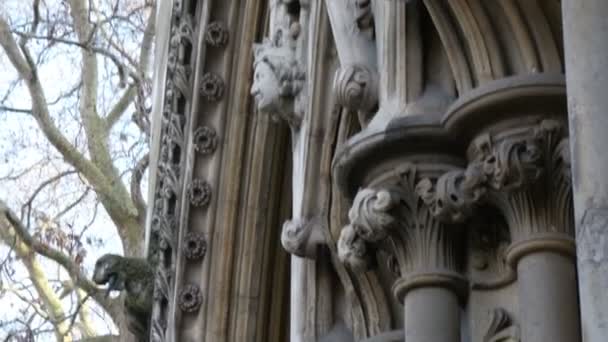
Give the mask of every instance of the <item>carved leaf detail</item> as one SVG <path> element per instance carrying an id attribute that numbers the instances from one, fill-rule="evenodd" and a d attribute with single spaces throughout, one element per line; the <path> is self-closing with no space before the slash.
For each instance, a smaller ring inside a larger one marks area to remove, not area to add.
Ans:
<path id="1" fill-rule="evenodd" d="M 389 212 L 398 202 L 394 196 L 387 190 L 382 190 L 362 189 L 356 196 L 348 215 L 352 226 L 356 233 L 362 237 L 365 241 L 372 242 L 376 242 L 386 238 L 389 229 L 394 226 L 396 221 L 394 216 Z"/>
<path id="2" fill-rule="evenodd" d="M 492 316 L 485 334 L 483 338 L 483 342 L 520 342 L 519 332 L 519 328 L 513 324 L 508 312 L 502 308 L 497 308 L 492 311 Z"/>
<path id="3" fill-rule="evenodd" d="M 347 225 L 342 230 L 337 244 L 338 256 L 340 260 L 354 270 L 366 270 L 370 265 L 370 257 L 367 253 L 367 247 L 365 241 L 357 234 L 352 225 Z"/>

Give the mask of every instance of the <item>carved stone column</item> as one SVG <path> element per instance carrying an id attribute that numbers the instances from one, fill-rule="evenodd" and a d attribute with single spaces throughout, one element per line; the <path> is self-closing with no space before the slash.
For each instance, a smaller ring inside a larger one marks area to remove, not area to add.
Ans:
<path id="1" fill-rule="evenodd" d="M 573 238 L 572 209 L 568 145 L 565 124 L 554 119 L 547 119 L 534 124 L 492 129 L 478 136 L 471 145 L 468 153 L 472 162 L 469 167 L 481 169 L 479 173 L 488 189 L 487 199 L 501 211 L 509 225 L 512 243 L 505 253 L 508 264 L 517 269 L 521 315 L 522 339 L 526 341 L 578 341 L 580 332 L 578 327 L 576 273 L 575 266 L 575 247 Z"/>
<path id="2" fill-rule="evenodd" d="M 373 262 L 371 252 L 375 250 L 383 250 L 389 254 L 389 268 L 398 277 L 393 286 L 393 294 L 404 305 L 405 327 L 405 340 L 409 342 L 454 342 L 460 340 L 460 311 L 459 302 L 466 290 L 466 282 L 460 272 L 461 268 L 460 250 L 463 235 L 459 226 L 442 223 L 435 218 L 419 194 L 421 188 L 415 185 L 423 178 L 433 178 L 451 167 L 440 163 L 415 165 L 405 163 L 389 174 L 380 177 L 367 188 L 358 192 L 349 213 L 350 224 L 343 229 L 338 244 L 338 252 L 341 259 L 355 269 L 365 268 Z"/>
<path id="3" fill-rule="evenodd" d="M 511 243 L 504 255 L 508 266 L 517 271 L 522 341 L 580 341 L 580 330 L 578 312 L 570 173 L 570 159 L 566 126 L 564 118 L 564 81 L 552 76 L 533 76 L 499 82 L 456 104 L 448 115 L 449 125 L 468 125 L 473 134 L 467 153 L 469 163 L 466 169 L 445 174 L 436 182 L 436 190 L 427 199 L 437 217 L 463 218 L 474 213 L 478 203 L 482 201 L 497 208 L 509 226 Z"/>

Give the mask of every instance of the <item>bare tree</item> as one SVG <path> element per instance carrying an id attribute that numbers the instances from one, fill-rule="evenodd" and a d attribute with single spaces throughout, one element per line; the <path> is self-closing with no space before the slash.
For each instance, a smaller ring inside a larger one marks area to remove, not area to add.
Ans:
<path id="1" fill-rule="evenodd" d="M 122 312 L 120 298 L 107 297 L 87 278 L 87 253 L 104 245 L 92 232 L 102 222 L 119 237 L 125 256 L 143 256 L 145 205 L 141 191 L 143 176 L 148 165 L 150 71 L 153 46 L 155 6 L 152 0 L 7 0 L 0 2 L 0 69 L 0 113 L 0 158 L 0 188 L 11 192 L 0 191 L 0 244 L 3 258 L 0 262 L 0 300 L 9 295 L 22 301 L 12 319 L 0 322 L 0 330 L 6 333 L 6 340 L 36 340 L 38 336 L 55 336 L 57 341 L 83 340 L 96 336 L 99 330 L 95 317 L 107 315 L 120 326 Z M 121 326 L 121 335 L 126 335 Z"/>

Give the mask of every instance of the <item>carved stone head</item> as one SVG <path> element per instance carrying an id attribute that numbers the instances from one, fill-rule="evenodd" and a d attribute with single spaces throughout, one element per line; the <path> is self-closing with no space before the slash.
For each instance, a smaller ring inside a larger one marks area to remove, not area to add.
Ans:
<path id="1" fill-rule="evenodd" d="M 305 76 L 297 61 L 293 45 L 287 40 L 292 38 L 282 38 L 282 31 L 278 30 L 273 40 L 266 39 L 263 43 L 254 45 L 254 78 L 251 90 L 251 95 L 254 96 L 258 109 L 264 112 L 278 115 L 292 123 L 291 121 L 297 120 L 296 110 L 294 106 L 295 97 L 299 94 L 303 87 Z"/>
<path id="2" fill-rule="evenodd" d="M 109 284 L 108 291 L 115 290 L 124 290 L 124 285 L 118 280 L 117 268 L 122 258 L 121 256 L 112 254 L 106 254 L 99 258 L 96 262 L 92 279 L 97 284 Z"/>

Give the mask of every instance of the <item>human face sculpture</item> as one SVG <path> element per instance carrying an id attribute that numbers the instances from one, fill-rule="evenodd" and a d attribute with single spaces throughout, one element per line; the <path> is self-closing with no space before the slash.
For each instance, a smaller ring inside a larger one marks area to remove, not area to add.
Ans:
<path id="1" fill-rule="evenodd" d="M 277 112 L 280 102 L 280 97 L 279 90 L 280 84 L 274 72 L 266 62 L 258 62 L 255 68 L 254 78 L 251 90 L 251 94 L 255 99 L 258 110 L 265 112 L 272 113 Z"/>

